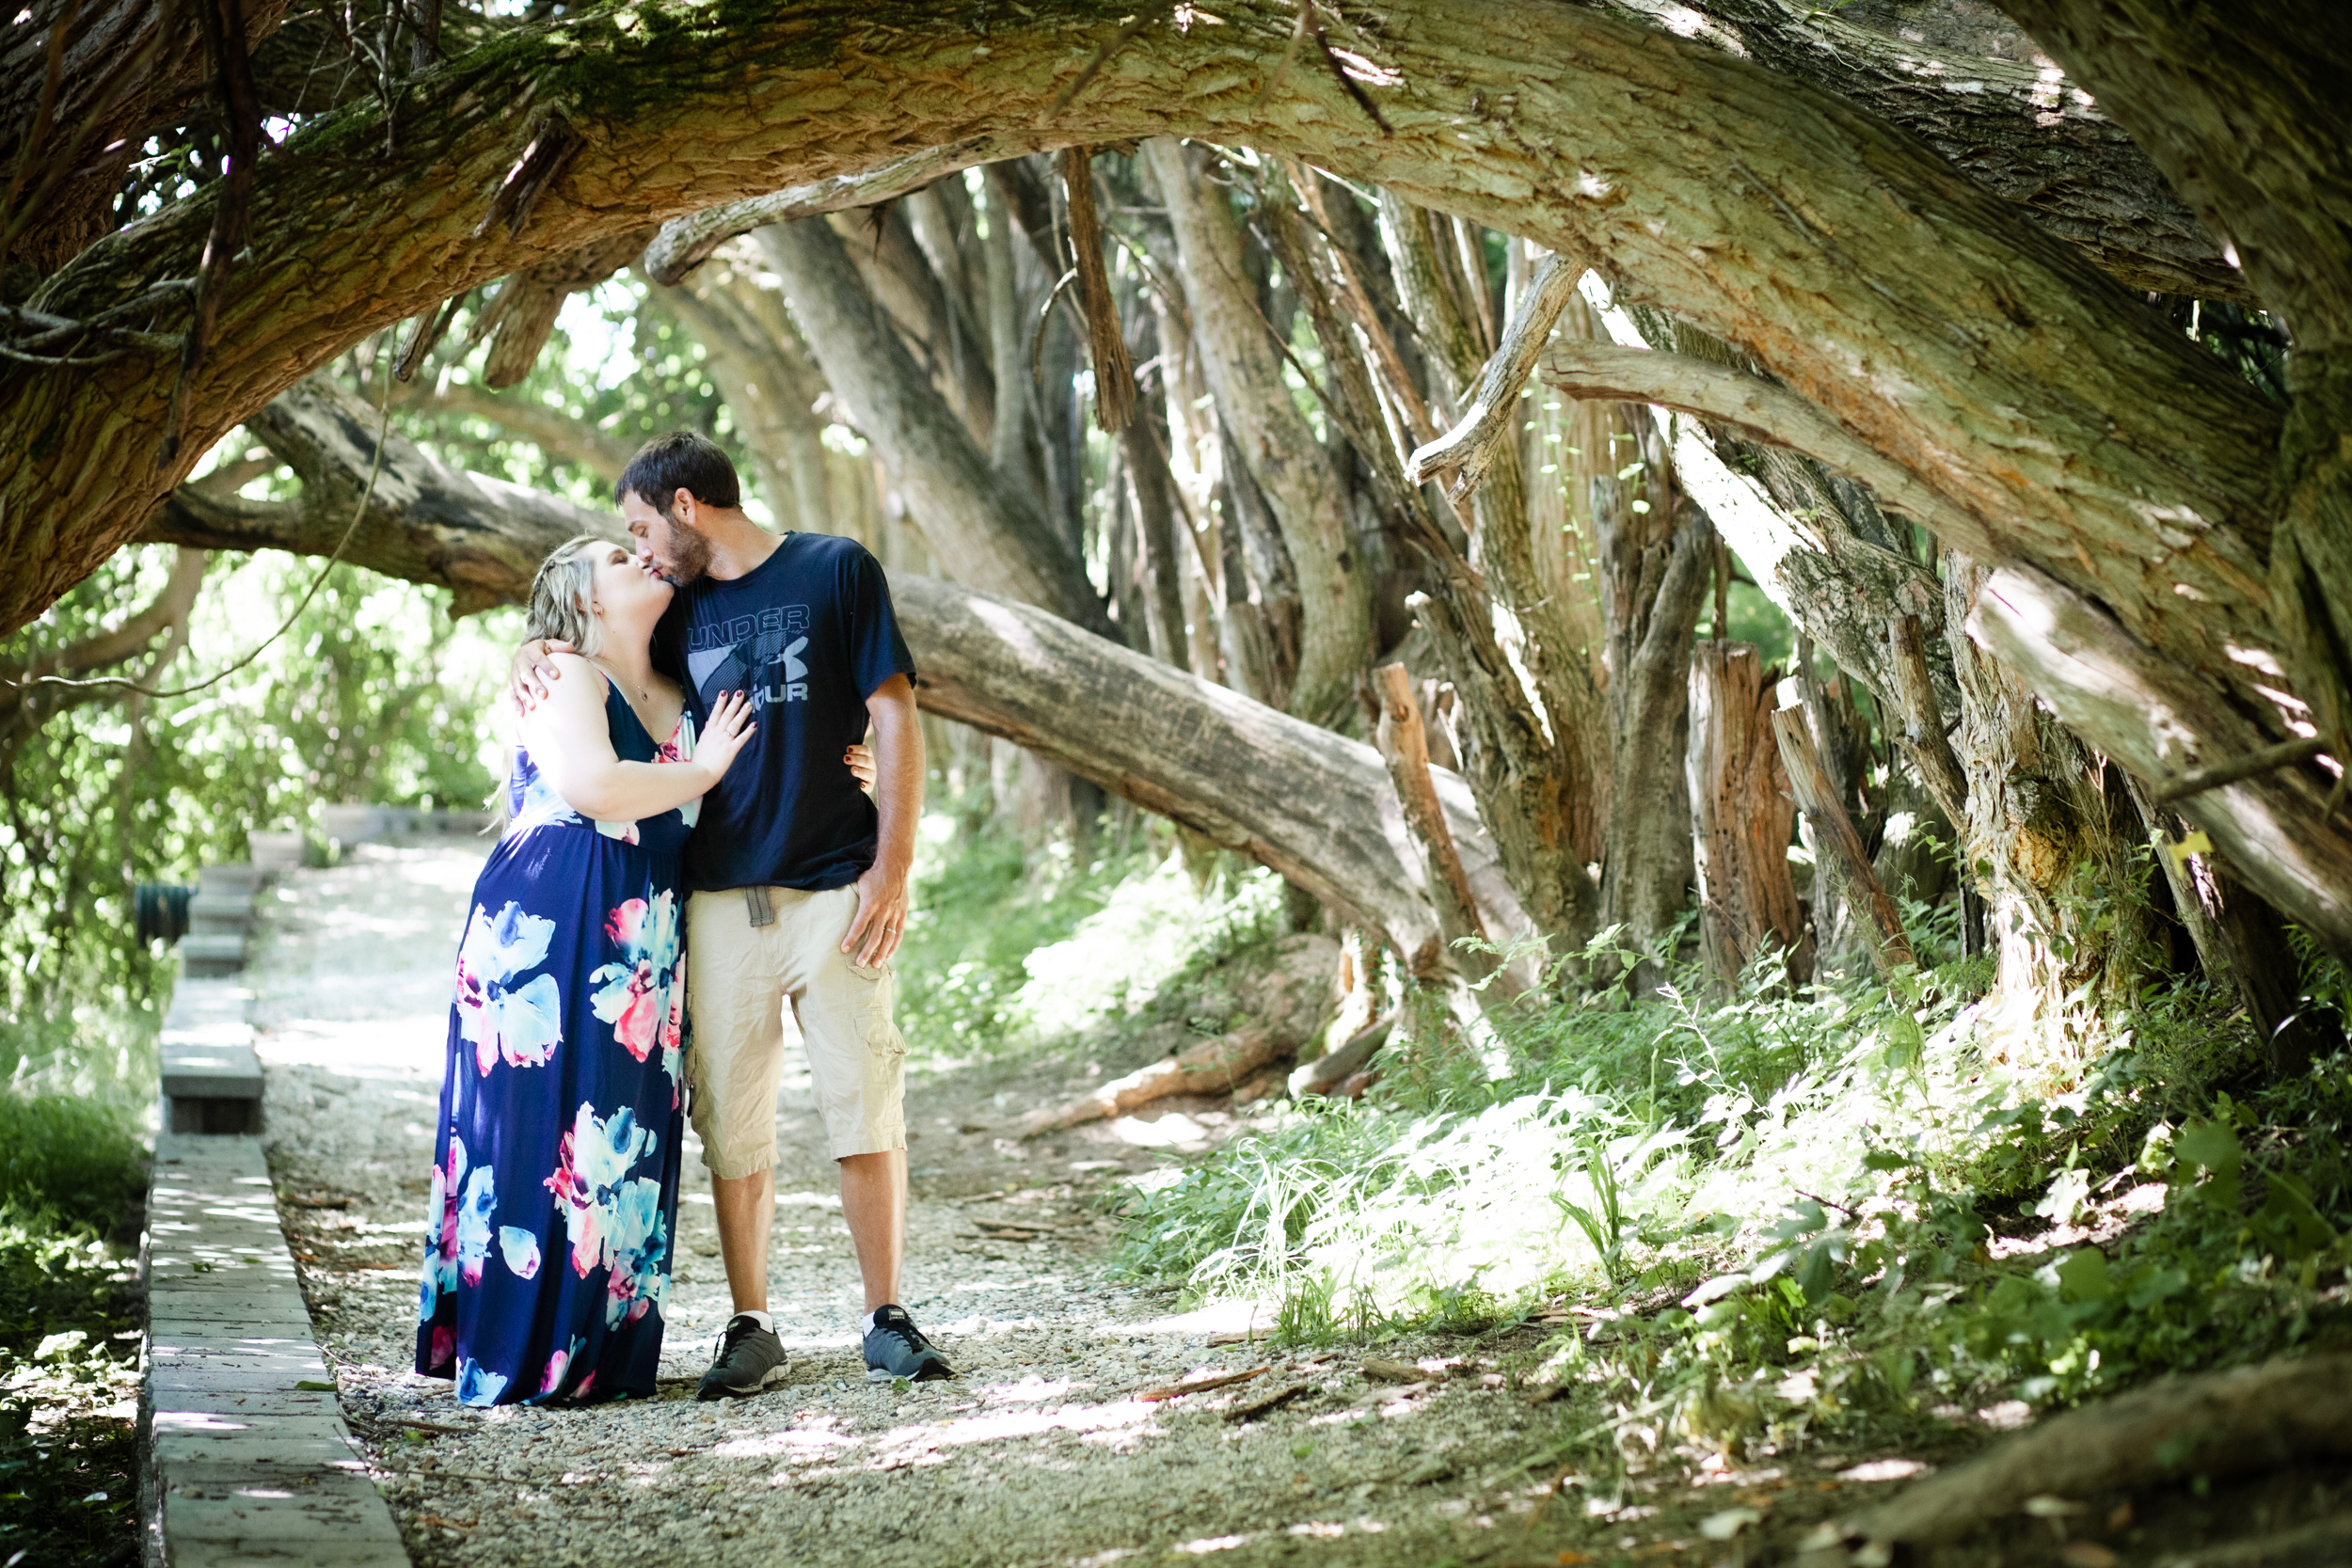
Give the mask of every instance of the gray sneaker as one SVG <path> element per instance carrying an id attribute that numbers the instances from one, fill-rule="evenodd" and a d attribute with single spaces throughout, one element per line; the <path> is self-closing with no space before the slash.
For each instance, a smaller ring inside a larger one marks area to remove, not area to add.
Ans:
<path id="1" fill-rule="evenodd" d="M 922 1335 L 904 1307 L 890 1304 L 879 1309 L 874 1327 L 863 1337 L 868 1382 L 920 1381 L 950 1378 L 954 1375 L 945 1356 Z"/>
<path id="2" fill-rule="evenodd" d="M 776 1333 L 760 1327 L 755 1318 L 740 1312 L 729 1321 L 720 1338 L 713 1362 L 698 1386 L 697 1400 L 707 1402 L 729 1396 L 748 1398 L 786 1374 L 786 1355 Z"/>

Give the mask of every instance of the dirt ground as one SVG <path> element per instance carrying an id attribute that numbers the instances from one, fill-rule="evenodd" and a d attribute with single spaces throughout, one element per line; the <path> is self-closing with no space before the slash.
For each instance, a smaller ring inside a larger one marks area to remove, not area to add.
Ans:
<path id="1" fill-rule="evenodd" d="M 1170 1293 L 1120 1281 L 1105 1267 L 1121 1184 L 1247 1130 L 1222 1101 L 1184 1101 L 1025 1145 L 1008 1136 L 1023 1114 L 1089 1083 L 1083 1060 L 915 1068 L 908 1092 L 913 1188 L 906 1304 L 956 1365 L 956 1379 L 899 1389 L 865 1384 L 856 1340 L 857 1274 L 803 1074 L 784 1085 L 771 1290 L 790 1375 L 760 1398 L 702 1405 L 691 1392 L 729 1309 L 697 1145 L 689 1143 L 660 1398 L 580 1411 L 459 1408 L 448 1385 L 408 1371 L 452 958 L 482 847 L 463 841 L 362 847 L 335 868 L 291 874 L 266 895 L 266 933 L 251 974 L 268 1082 L 267 1128 L 281 1212 L 342 1395 L 419 1564 L 603 1562 L 637 1550 L 677 1563 L 1096 1564 L 1202 1557 L 1232 1564 L 1751 1562 L 1927 1467 L 1919 1457 L 1810 1453 L 1783 1464 L 1672 1465 L 1601 1492 L 1552 1458 L 1574 1418 L 1519 1385 L 1553 1325 L 1327 1350 L 1269 1348 L 1264 1315 L 1241 1303 L 1188 1310 Z"/>

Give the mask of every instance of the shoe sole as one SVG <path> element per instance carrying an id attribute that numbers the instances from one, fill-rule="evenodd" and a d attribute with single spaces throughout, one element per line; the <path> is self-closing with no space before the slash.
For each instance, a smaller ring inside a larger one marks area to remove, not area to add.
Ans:
<path id="1" fill-rule="evenodd" d="M 707 1382 L 697 1387 L 697 1400 L 701 1402 L 711 1402 L 723 1398 L 753 1398 L 782 1379 L 788 1370 L 784 1364 L 780 1364 L 768 1370 L 757 1384 L 748 1387 L 738 1387 L 722 1383 L 716 1384 Z"/>
<path id="2" fill-rule="evenodd" d="M 882 1368 L 868 1368 L 866 1376 L 868 1383 L 879 1384 L 895 1382 L 903 1378 L 913 1382 L 948 1380 L 954 1376 L 951 1370 L 933 1364 L 912 1375 L 897 1373 Z"/>

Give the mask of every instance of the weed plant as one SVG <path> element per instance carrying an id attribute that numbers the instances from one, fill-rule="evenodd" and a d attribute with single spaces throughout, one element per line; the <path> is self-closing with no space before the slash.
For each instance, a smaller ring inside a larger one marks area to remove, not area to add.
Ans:
<path id="1" fill-rule="evenodd" d="M 1769 955 L 1725 996 L 1686 967 L 1648 999 L 1553 988 L 1489 1015 L 1491 1039 L 1424 1028 L 1389 1050 L 1387 1077 L 1360 1102 L 1312 1101 L 1131 1204 L 1121 1267 L 1206 1295 L 1270 1302 L 1282 1333 L 1304 1341 L 1512 1323 L 1549 1305 L 1548 1322 L 1572 1318 L 1523 1371 L 1558 1384 L 1590 1408 L 1581 1442 L 1626 1456 L 1670 1442 L 1785 1442 L 1817 1429 L 1916 1429 L 2014 1399 L 2041 1405 L 2099 1396 L 2153 1374 L 2352 1340 L 2346 1285 L 2352 1173 L 2342 1137 L 2352 1110 L 2352 1055 L 2248 1092 L 2255 1041 L 2229 1001 L 2199 983 L 2153 991 L 2110 1023 L 2101 1050 L 2064 1093 L 2048 1093 L 2046 1062 L 2010 1067 L 1979 1037 L 1979 1007 L 1961 1004 L 1981 970 L 1952 960 L 1952 931 L 1923 923 L 1914 943 L 1931 967 L 1884 984 L 1839 975 L 1793 990 Z M 1605 940 L 1580 960 L 1589 975 L 1629 961 Z M 2344 990 L 2342 973 L 2313 959 L 2312 994 Z"/>

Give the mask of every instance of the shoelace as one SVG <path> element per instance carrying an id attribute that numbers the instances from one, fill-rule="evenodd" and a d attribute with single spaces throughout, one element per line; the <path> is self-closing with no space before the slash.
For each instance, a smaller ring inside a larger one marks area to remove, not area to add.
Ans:
<path id="1" fill-rule="evenodd" d="M 931 1348 L 927 1338 L 914 1325 L 910 1319 L 883 1321 L 876 1324 L 876 1331 L 896 1336 L 912 1351 L 918 1354 Z"/>

